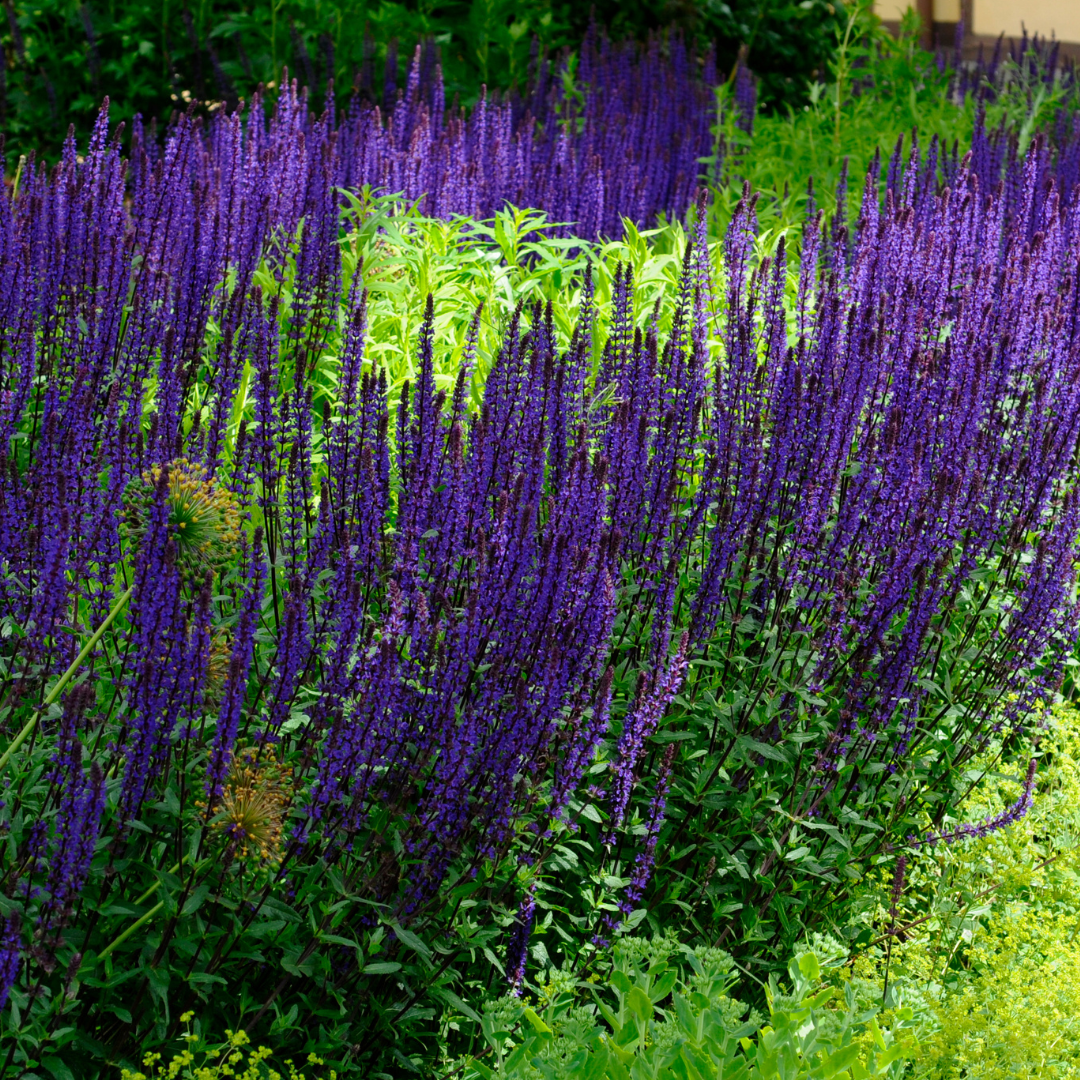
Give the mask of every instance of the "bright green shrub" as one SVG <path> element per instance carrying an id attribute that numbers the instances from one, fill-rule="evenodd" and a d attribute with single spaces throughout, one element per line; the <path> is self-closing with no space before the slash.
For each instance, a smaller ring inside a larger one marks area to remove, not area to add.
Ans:
<path id="1" fill-rule="evenodd" d="M 808 100 L 795 108 L 756 115 L 751 136 L 739 130 L 737 110 L 727 107 L 718 110 L 721 138 L 728 151 L 722 163 L 725 183 L 718 185 L 713 210 L 717 230 L 723 229 L 741 193 L 743 180 L 760 195 L 759 220 L 764 227 L 783 227 L 802 221 L 808 211 L 808 186 L 812 181 L 814 204 L 829 213 L 834 209 L 841 176 L 846 177 L 845 204 L 850 221 L 856 221 L 862 196 L 861 180 L 877 153 L 886 164 L 901 138 L 906 158 L 914 132 L 924 152 L 934 138 L 945 155 L 956 153 L 960 158 L 971 147 L 977 116 L 984 109 L 987 131 L 1003 126 L 1015 134 L 1021 153 L 1038 132 L 1053 133 L 1065 112 L 1075 108 L 1075 96 L 1067 79 L 1044 77 L 1035 56 L 1023 71 L 1010 58 L 1001 62 L 998 89 L 979 100 L 956 89 L 956 73 L 919 45 L 920 24 L 910 10 L 898 37 L 886 30 L 866 1 L 848 5 L 849 24 L 840 26 L 830 64 L 808 86 Z M 723 105 L 731 88 L 720 87 Z"/>
<path id="2" fill-rule="evenodd" d="M 942 958 L 943 946 L 918 938 L 930 962 L 942 967 L 949 961 L 935 1010 L 941 1028 L 926 1045 L 925 1075 L 935 1079 L 1010 1080 L 1014 1077 L 1080 1078 L 1080 722 L 1080 712 L 1070 707 L 1056 711 L 1057 724 L 1048 734 L 1040 790 L 1029 817 L 1008 829 L 950 853 L 956 864 L 956 878 L 969 893 L 993 889 L 984 900 L 988 909 L 972 929 L 970 945 Z M 1008 769 L 997 782 L 980 786 L 978 800 L 990 806 L 1007 799 L 1016 786 L 1016 769 Z"/>
<path id="3" fill-rule="evenodd" d="M 849 986 L 880 989 L 888 955 L 890 985 L 901 988 L 906 1001 L 915 1003 L 933 1030 L 924 1037 L 915 1075 L 928 1080 L 1010 1080 L 1022 1077 L 1080 1078 L 1080 710 L 1063 706 L 1054 712 L 1054 724 L 1042 739 L 1037 791 L 1032 809 L 1025 818 L 986 837 L 928 851 L 912 866 L 895 925 L 901 930 L 889 949 L 887 937 L 862 953 L 850 970 Z M 972 820 L 995 813 L 1015 800 L 1022 777 L 1020 767 L 985 760 L 965 778 L 970 784 L 982 770 L 990 769 L 966 803 Z M 873 905 L 861 916 L 879 931 L 891 924 L 886 873 L 873 893 Z"/>
<path id="4" fill-rule="evenodd" d="M 1020 1077 L 1070 1079 L 1080 1077 L 1080 948 L 1076 945 L 1080 916 L 1056 910 L 1045 911 L 1034 905 L 991 921 L 990 927 L 973 945 L 965 958 L 975 973 L 954 991 L 946 991 L 935 1010 L 941 1027 L 928 1042 L 922 1075 L 933 1080 L 1012 1080 Z"/>
<path id="5" fill-rule="evenodd" d="M 899 1077 L 916 1046 L 910 1010 L 898 1009 L 884 1028 L 878 1024 L 878 1008 L 862 1009 L 849 989 L 840 1002 L 834 987 L 822 985 L 822 970 L 814 952 L 805 953 L 790 962 L 791 994 L 782 993 L 774 976 L 766 991 L 770 1021 L 761 1027 L 761 1017 L 731 996 L 733 963 L 728 955 L 717 949 L 682 950 L 693 973 L 684 979 L 678 967 L 661 957 L 644 966 L 634 961 L 621 942 L 613 970 L 605 985 L 588 985 L 593 1001 L 586 1006 L 566 984 L 549 986 L 535 1008 L 527 1002 L 503 999 L 484 1014 L 483 1033 L 489 1049 L 485 1057 L 470 1060 L 465 1077 L 508 1080 L 714 1080 Z"/>
<path id="6" fill-rule="evenodd" d="M 416 353 L 427 294 L 435 301 L 434 335 L 437 388 L 452 391 L 473 312 L 483 303 L 475 387 L 477 404 L 489 362 L 498 352 L 505 329 L 519 303 L 551 302 L 555 330 L 562 348 L 569 344 L 580 310 L 584 269 L 591 264 L 596 306 L 604 314 L 610 306 L 615 268 L 625 264 L 633 270 L 634 304 L 638 326 L 646 327 L 660 304 L 660 330 L 666 330 L 672 311 L 662 301 L 677 288 L 688 237 L 681 222 L 641 231 L 628 222 L 623 239 L 595 244 L 554 236 L 544 213 L 510 208 L 484 222 L 459 217 L 448 221 L 427 217 L 396 196 L 376 196 L 366 189 L 348 196 L 350 205 L 344 216 L 342 241 L 345 296 L 358 265 L 368 292 L 369 356 L 386 365 L 392 403 L 406 378 L 415 382 L 420 369 Z M 334 338 L 318 361 L 313 380 L 331 392 L 336 384 L 340 338 Z M 290 304 L 296 264 L 291 261 L 284 282 L 279 283 L 269 267 L 262 268 L 256 282 L 270 294 L 281 294 L 283 303 Z"/>

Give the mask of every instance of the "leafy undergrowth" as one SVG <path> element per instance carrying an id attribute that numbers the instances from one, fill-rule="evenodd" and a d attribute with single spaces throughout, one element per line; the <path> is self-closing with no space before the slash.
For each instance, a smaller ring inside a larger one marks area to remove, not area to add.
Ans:
<path id="1" fill-rule="evenodd" d="M 850 983 L 865 997 L 881 997 L 886 969 L 890 993 L 916 1009 L 926 1030 L 914 1075 L 932 1080 L 1008 1080 L 1013 1077 L 1071 1078 L 1080 1076 L 1080 726 L 1080 711 L 1069 705 L 1058 707 L 1042 740 L 1037 785 L 1032 808 L 1025 818 L 986 836 L 935 847 L 910 865 L 899 902 L 894 908 L 888 872 L 858 901 L 847 917 L 864 920 L 878 939 L 847 968 Z M 1025 778 L 1020 767 L 985 760 L 974 763 L 966 782 L 980 781 L 967 801 L 971 821 L 983 819 L 1014 803 Z"/>
<path id="2" fill-rule="evenodd" d="M 643 329 L 659 315 L 661 329 L 670 325 L 671 311 L 665 309 L 665 296 L 678 287 L 688 236 L 681 222 L 640 231 L 628 220 L 622 239 L 593 244 L 552 234 L 556 224 L 540 211 L 509 208 L 484 222 L 461 216 L 448 220 L 429 217 L 397 196 L 379 196 L 367 188 L 349 196 L 342 222 L 343 303 L 347 299 L 355 274 L 361 273 L 368 296 L 369 357 L 386 371 L 392 409 L 406 380 L 414 383 L 419 373 L 418 342 L 428 294 L 434 301 L 435 382 L 438 389 L 452 392 L 476 309 L 480 309 L 475 367 L 471 379 L 473 405 L 479 405 L 485 379 L 516 310 L 538 303 L 551 304 L 552 324 L 560 348 L 568 347 L 582 311 L 584 270 L 591 266 L 593 300 L 603 327 L 614 294 L 616 270 L 631 268 L 636 324 Z M 334 335 L 317 361 L 313 379 L 331 395 L 334 391 L 345 334 Z M 283 279 L 264 267 L 258 282 L 267 295 L 279 295 L 290 304 L 296 264 L 292 259 Z"/>
<path id="3" fill-rule="evenodd" d="M 485 1052 L 445 1072 L 449 1076 L 579 1080 L 596 1077 L 672 1080 L 693 1077 L 905 1076 L 917 1080 L 1010 1080 L 1014 1077 L 1080 1077 L 1080 742 L 1080 710 L 1061 705 L 1042 739 L 1039 786 L 1027 817 L 982 837 L 939 845 L 909 865 L 894 901 L 895 875 L 884 868 L 842 911 L 870 939 L 853 958 L 838 937 L 814 933 L 789 967 L 791 994 L 783 994 L 775 977 L 762 989 L 741 977 L 750 1000 L 764 999 L 768 1019 L 733 995 L 741 973 L 723 950 L 685 947 L 675 937 L 622 939 L 615 945 L 610 973 L 581 981 L 558 971 L 530 997 L 507 996 L 484 1004 Z M 964 781 L 981 781 L 964 804 L 970 820 L 985 820 L 1014 804 L 1025 778 L 1020 769 L 988 758 L 974 763 Z"/>

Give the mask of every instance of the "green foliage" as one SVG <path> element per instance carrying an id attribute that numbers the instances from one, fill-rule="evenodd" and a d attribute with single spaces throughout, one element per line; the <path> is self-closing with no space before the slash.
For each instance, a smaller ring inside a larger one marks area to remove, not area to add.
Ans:
<path id="1" fill-rule="evenodd" d="M 846 209 L 852 215 L 861 199 L 860 181 L 876 153 L 888 158 L 900 138 L 908 138 L 916 128 L 923 143 L 936 136 L 947 146 L 969 143 L 976 110 L 970 101 L 956 102 L 949 94 L 951 73 L 938 71 L 933 55 L 918 47 L 917 23 L 907 20 L 898 39 L 889 34 L 865 2 L 853 6 L 847 21 L 836 30 L 836 49 L 829 65 L 809 86 L 808 100 L 785 111 L 757 117 L 752 138 L 741 137 L 728 126 L 722 133 L 726 142 L 737 149 L 727 160 L 728 185 L 721 186 L 714 212 L 726 221 L 745 181 L 763 196 L 760 209 L 762 224 L 787 224 L 802 220 L 806 214 L 808 185 L 812 181 L 817 205 L 831 212 L 842 169 L 854 180 L 847 192 Z"/>
<path id="2" fill-rule="evenodd" d="M 103 96 L 110 96 L 116 121 L 129 121 L 137 113 L 165 121 L 172 110 L 195 104 L 248 98 L 259 83 L 274 87 L 286 68 L 312 89 L 315 107 L 322 108 L 328 78 L 343 102 L 366 69 L 374 92 L 381 101 L 387 55 L 396 48 L 399 82 L 414 45 L 425 36 L 440 44 L 448 96 L 459 94 L 466 105 L 476 99 L 482 83 L 503 87 L 524 81 L 534 35 L 542 48 L 555 49 L 572 43 L 557 10 L 544 0 L 452 0 L 448 2 L 377 0 L 282 0 L 234 2 L 223 0 L 102 0 L 81 4 L 68 0 L 8 0 L 8 17 L 0 25 L 0 49 L 6 70 L 6 95 L 0 84 L 0 125 L 12 156 L 33 150 L 55 157 L 70 123 L 83 138 L 89 131 Z"/>
<path id="3" fill-rule="evenodd" d="M 482 223 L 461 217 L 446 221 L 425 217 L 394 196 L 377 196 L 368 189 L 346 196 L 350 205 L 343 218 L 344 285 L 346 292 L 359 268 L 369 295 L 369 357 L 386 366 L 392 403 L 397 401 L 402 384 L 417 377 L 416 347 L 426 296 L 430 291 L 435 301 L 436 382 L 439 389 L 452 390 L 473 312 L 482 304 L 478 362 L 472 383 L 476 403 L 508 322 L 519 303 L 550 302 L 560 347 L 568 345 L 580 309 L 584 269 L 591 265 L 596 301 L 605 311 L 611 298 L 614 272 L 621 263 L 633 267 L 638 323 L 644 327 L 659 304 L 678 282 L 687 235 L 679 222 L 640 232 L 629 222 L 622 240 L 596 244 L 552 236 L 545 214 L 511 208 Z M 313 378 L 316 400 L 336 394 L 339 338 L 334 337 L 317 360 Z M 268 294 L 279 295 L 287 310 L 291 302 L 292 272 L 281 282 L 266 268 L 258 279 Z M 660 306 L 661 330 L 672 312 Z"/>
<path id="4" fill-rule="evenodd" d="M 766 110 L 798 106 L 805 101 L 809 85 L 825 76 L 834 55 L 838 31 L 842 34 L 849 5 L 841 0 L 673 0 L 601 0 L 595 6 L 596 18 L 618 34 L 641 36 L 643 30 L 673 24 L 716 48 L 720 72 L 731 72 L 740 56 L 760 80 L 760 95 Z M 576 29 L 584 31 L 590 8 L 585 5 L 565 5 L 559 15 Z"/>
<path id="5" fill-rule="evenodd" d="M 330 78 L 340 104 L 360 81 L 381 100 L 387 56 L 396 55 L 399 80 L 415 43 L 428 36 L 440 45 L 448 98 L 457 95 L 466 106 L 477 100 L 482 85 L 505 88 L 524 83 L 533 46 L 551 53 L 578 45 L 593 16 L 616 36 L 642 37 L 651 30 L 673 25 L 694 37 L 702 48 L 716 46 L 720 72 L 732 72 L 740 55 L 758 76 L 761 101 L 767 111 L 802 108 L 814 86 L 828 80 L 849 19 L 848 6 L 838 0 L 717 0 L 699 4 L 678 0 L 603 1 L 594 6 L 551 0 L 274 0 L 225 4 L 224 0 L 98 0 L 81 4 L 66 0 L 10 0 L 0 34 L 5 80 L 0 85 L 0 123 L 12 160 L 31 150 L 55 157 L 70 123 L 85 138 L 104 95 L 111 97 L 114 119 L 127 122 L 137 113 L 164 122 L 172 110 L 249 98 L 260 82 L 273 89 L 287 69 L 312 89 L 314 107 L 321 109 Z"/>
<path id="6" fill-rule="evenodd" d="M 464 1072 L 467 1080 L 668 1080 L 780 1080 L 881 1077 L 899 1077 L 916 1046 L 910 1010 L 900 1009 L 884 1029 L 878 1022 L 878 1008 L 861 1008 L 850 991 L 841 1003 L 832 986 L 823 986 L 820 963 L 814 952 L 805 952 L 789 963 L 790 993 L 783 993 L 774 976 L 767 989 L 768 1023 L 731 997 L 733 960 L 720 950 L 680 948 L 684 961 L 692 970 L 688 978 L 670 956 L 653 956 L 648 963 L 635 962 L 629 949 L 618 950 L 608 979 L 574 987 L 546 987 L 534 1009 L 527 1001 L 505 1003 L 484 1013 L 483 1033 L 488 1049 L 483 1059 L 473 1058 Z M 579 1004 L 583 985 L 593 1000 L 586 1006 Z"/>
<path id="7" fill-rule="evenodd" d="M 722 70 L 730 70 L 740 55 L 758 79 L 761 104 L 770 113 L 803 106 L 811 86 L 825 78 L 835 60 L 837 40 L 841 38 L 850 11 L 859 6 L 859 0 L 847 3 L 836 0 L 710 0 L 696 6 L 703 31 L 717 43 Z"/>
<path id="8" fill-rule="evenodd" d="M 1000 84 L 986 100 L 978 103 L 970 91 L 961 99 L 953 88 L 954 72 L 940 69 L 934 55 L 919 46 L 920 25 L 910 8 L 897 37 L 887 31 L 866 0 L 849 5 L 845 19 L 830 26 L 835 37 L 827 64 L 809 81 L 805 99 L 786 101 L 783 109 L 761 111 L 755 120 L 752 137 L 737 129 L 729 85 L 718 89 L 718 137 L 726 149 L 723 180 L 713 201 L 714 231 L 722 230 L 746 183 L 761 196 L 758 219 L 765 228 L 783 227 L 804 220 L 808 206 L 808 187 L 812 182 L 815 206 L 832 213 L 842 172 L 849 178 L 842 209 L 852 221 L 862 200 L 861 181 L 876 154 L 886 161 L 902 139 L 909 147 L 915 132 L 923 149 L 936 137 L 944 152 L 962 156 L 970 144 L 979 109 L 985 108 L 985 124 L 990 131 L 1002 126 L 1015 133 L 1020 153 L 1037 133 L 1051 131 L 1061 111 L 1076 109 L 1075 100 L 1060 78 L 1045 81 L 1034 53 L 1022 69 L 1008 59 L 999 67 Z"/>
<path id="9" fill-rule="evenodd" d="M 1043 737 L 1038 786 L 1033 807 L 1024 819 L 988 836 L 926 851 L 911 864 L 899 910 L 890 914 L 889 882 L 892 869 L 886 864 L 836 914 L 874 943 L 860 948 L 845 984 L 860 996 L 882 998 L 882 976 L 888 959 L 891 986 L 917 1008 L 927 1028 L 914 1076 L 931 1080 L 1010 1080 L 1014 1077 L 1080 1078 L 1080 884 L 1080 712 L 1070 705 L 1056 708 L 1052 725 Z M 1023 776 L 1015 766 L 1001 763 L 992 753 L 973 765 L 961 782 L 979 782 L 966 802 L 969 816 L 976 820 L 999 811 L 1014 800 Z"/>

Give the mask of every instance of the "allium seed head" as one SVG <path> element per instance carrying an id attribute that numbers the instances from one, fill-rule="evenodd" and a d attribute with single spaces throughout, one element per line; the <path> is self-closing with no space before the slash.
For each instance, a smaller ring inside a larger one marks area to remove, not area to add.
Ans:
<path id="1" fill-rule="evenodd" d="M 154 466 L 132 482 L 125 493 L 126 533 L 133 543 L 138 544 L 144 536 L 155 489 L 166 471 L 168 482 L 169 533 L 175 544 L 177 563 L 190 578 L 201 579 L 206 570 L 218 571 L 236 554 L 241 539 L 239 509 L 234 495 L 208 477 L 202 465 L 180 458 L 164 466 Z"/>

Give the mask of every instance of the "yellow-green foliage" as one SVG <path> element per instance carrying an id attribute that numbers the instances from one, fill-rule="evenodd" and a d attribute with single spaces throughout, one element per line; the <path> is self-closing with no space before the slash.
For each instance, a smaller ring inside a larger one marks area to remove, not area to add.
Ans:
<path id="1" fill-rule="evenodd" d="M 298 1072 L 291 1061 L 285 1063 L 286 1072 L 282 1073 L 271 1066 L 270 1061 L 273 1051 L 266 1047 L 251 1047 L 249 1038 L 243 1030 L 226 1032 L 226 1043 L 209 1048 L 191 1028 L 181 1037 L 189 1044 L 167 1064 L 162 1063 L 160 1054 L 147 1054 L 143 1061 L 143 1071 L 122 1070 L 121 1080 L 227 1080 L 308 1080 L 306 1073 Z M 307 1066 L 322 1066 L 323 1060 L 312 1054 L 308 1054 Z M 181 1020 L 189 1026 L 194 1014 L 189 1012 L 182 1015 Z M 329 1080 L 336 1080 L 337 1072 L 331 1069 L 328 1074 L 321 1074 Z M 311 1080 L 315 1080 L 319 1074 L 312 1073 Z"/>
<path id="2" fill-rule="evenodd" d="M 1055 910 L 1047 912 L 1034 907 L 993 920 L 989 931 L 975 941 L 967 957 L 976 975 L 957 990 L 945 993 L 936 1010 L 941 1029 L 925 1042 L 925 1076 L 947 1080 L 962 1077 L 983 1080 L 1011 1080 L 1015 1077 L 1042 1077 L 1066 1080 L 1080 1076 L 1080 950 L 1076 944 L 1077 915 Z"/>
<path id="3" fill-rule="evenodd" d="M 351 194 L 342 222 L 343 287 L 347 296 L 358 272 L 368 293 L 366 358 L 387 370 L 391 402 L 396 401 L 403 381 L 417 379 L 419 334 L 428 293 L 434 300 L 435 378 L 438 389 L 452 390 L 475 308 L 483 304 L 473 390 L 479 392 L 517 304 L 550 303 L 558 346 L 564 349 L 571 339 L 583 298 L 582 283 L 587 264 L 592 266 L 597 310 L 605 313 L 612 297 L 615 269 L 621 265 L 633 268 L 636 322 L 644 329 L 656 313 L 661 332 L 669 325 L 688 238 L 680 222 L 640 231 L 628 222 L 622 239 L 595 243 L 552 235 L 553 225 L 542 212 L 509 208 L 483 223 L 460 217 L 449 221 L 425 217 L 395 196 L 377 196 L 366 189 Z M 316 399 L 336 393 L 341 337 L 334 327 L 310 374 Z M 290 260 L 283 280 L 265 264 L 255 276 L 265 295 L 277 295 L 287 319 L 292 309 L 295 262 Z M 607 331 L 599 333 L 594 344 L 602 344 Z M 711 246 L 719 259 L 719 240 Z"/>
<path id="4" fill-rule="evenodd" d="M 980 839 L 940 845 L 914 861 L 896 923 L 901 926 L 925 919 L 894 942 L 889 961 L 890 979 L 907 1001 L 922 1005 L 932 1029 L 924 1036 L 916 1076 L 929 1080 L 1002 1080 L 1024 1077 L 1080 1080 L 1080 711 L 1066 706 L 1055 710 L 1052 727 L 1042 738 L 1034 808 L 1020 822 Z M 977 821 L 1015 802 L 1023 778 L 1023 765 L 994 768 L 967 802 L 968 820 Z M 886 950 L 884 943 L 866 951 L 854 964 L 853 979 L 880 986 Z M 878 929 L 888 926 L 888 882 L 880 882 L 876 918 Z"/>

